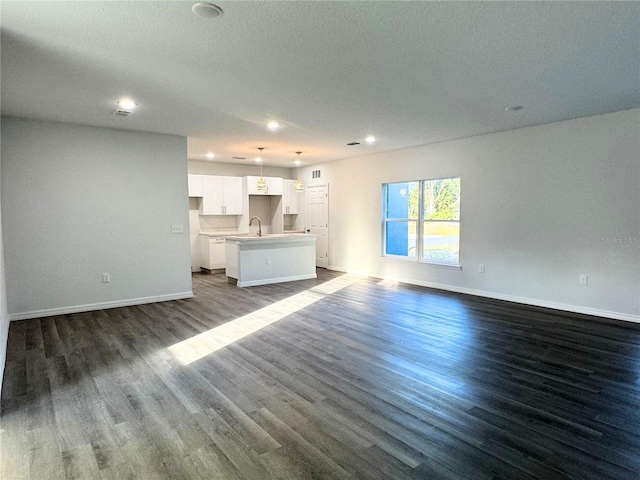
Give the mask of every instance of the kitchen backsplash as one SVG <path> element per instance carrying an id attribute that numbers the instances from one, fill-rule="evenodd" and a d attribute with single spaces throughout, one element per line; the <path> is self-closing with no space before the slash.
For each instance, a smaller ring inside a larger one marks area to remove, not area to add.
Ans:
<path id="1" fill-rule="evenodd" d="M 225 216 L 203 216 L 199 216 L 200 222 L 200 229 L 208 230 L 209 229 L 221 229 L 232 230 L 237 229 L 238 225 L 238 216 L 233 215 Z"/>

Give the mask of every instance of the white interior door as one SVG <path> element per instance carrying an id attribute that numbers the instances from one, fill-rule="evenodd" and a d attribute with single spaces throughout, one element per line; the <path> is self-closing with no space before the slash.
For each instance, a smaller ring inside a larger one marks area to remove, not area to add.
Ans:
<path id="1" fill-rule="evenodd" d="M 328 203 L 329 199 L 328 194 L 328 185 L 312 186 L 307 188 L 307 232 L 313 234 L 317 235 L 316 246 L 316 266 L 326 268 L 328 267 Z"/>

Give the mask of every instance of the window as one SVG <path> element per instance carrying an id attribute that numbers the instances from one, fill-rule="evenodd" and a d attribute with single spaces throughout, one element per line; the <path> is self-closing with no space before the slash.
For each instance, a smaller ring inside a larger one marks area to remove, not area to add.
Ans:
<path id="1" fill-rule="evenodd" d="M 385 256 L 395 256 L 427 262 L 459 265 L 460 213 L 460 178 L 450 178 L 383 184 L 383 252 Z"/>

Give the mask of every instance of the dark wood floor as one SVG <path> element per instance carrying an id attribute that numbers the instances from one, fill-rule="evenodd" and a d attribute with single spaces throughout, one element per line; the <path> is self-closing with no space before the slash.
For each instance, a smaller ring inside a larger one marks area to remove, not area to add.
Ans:
<path id="1" fill-rule="evenodd" d="M 242 289 L 227 284 L 223 275 L 194 275 L 194 299 L 15 322 L 11 324 L 2 401 L 0 445 L 2 479 L 269 479 L 361 478 L 390 479 L 421 478 L 442 479 L 640 479 L 640 325 L 630 324 L 347 276 L 321 269 L 317 280 Z M 241 317 L 245 323 L 225 334 L 228 345 L 183 366 L 171 346 Z M 273 323 L 242 338 L 255 310 Z M 278 311 L 287 315 L 276 321 Z"/>

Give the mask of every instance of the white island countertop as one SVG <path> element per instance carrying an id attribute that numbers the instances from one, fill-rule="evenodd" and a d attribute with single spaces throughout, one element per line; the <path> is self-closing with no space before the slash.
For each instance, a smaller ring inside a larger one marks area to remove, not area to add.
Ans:
<path id="1" fill-rule="evenodd" d="M 213 237 L 239 236 L 244 235 L 236 230 L 221 230 L 205 229 L 201 229 L 198 233 L 202 235 Z M 246 235 L 248 234 L 243 234 Z"/>
<path id="2" fill-rule="evenodd" d="M 225 236 L 226 254 L 226 276 L 240 287 L 245 287 L 292 281 L 305 279 L 316 278 L 316 234 L 290 233 L 286 234 L 231 236 Z"/>

